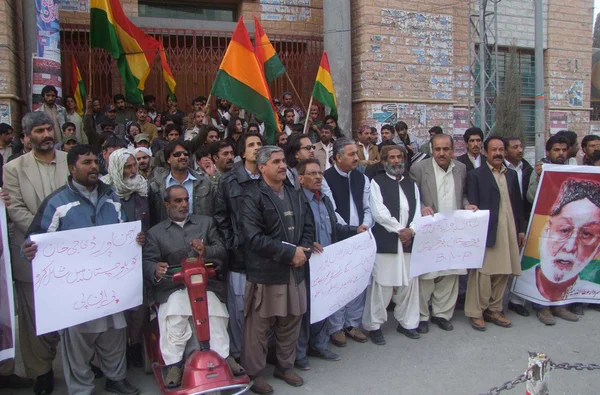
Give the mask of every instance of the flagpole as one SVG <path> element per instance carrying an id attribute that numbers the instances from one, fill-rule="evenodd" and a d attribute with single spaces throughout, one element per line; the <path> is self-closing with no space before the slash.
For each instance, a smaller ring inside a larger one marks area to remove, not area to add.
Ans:
<path id="1" fill-rule="evenodd" d="M 305 121 L 305 126 L 304 124 L 303 134 L 305 135 L 307 134 L 307 130 L 308 120 L 310 116 L 310 112 L 308 112 Z M 310 109 L 312 105 L 313 100 L 313 96 L 311 95 L 308 108 Z"/>
<path id="2" fill-rule="evenodd" d="M 287 71 L 286 70 L 285 74 L 288 80 L 291 85 L 293 90 L 296 95 L 297 98 L 299 99 L 305 113 L 308 113 L 307 109 L 304 106 L 301 100 L 300 101 L 301 98 L 297 90 L 296 89 L 294 84 L 289 75 Z"/>
<path id="3" fill-rule="evenodd" d="M 91 100 L 92 96 L 92 69 L 93 65 L 92 60 L 92 52 L 91 41 L 90 39 L 89 58 L 89 74 L 88 78 L 89 90 L 87 95 Z M 87 101 L 88 98 L 83 99 Z"/>

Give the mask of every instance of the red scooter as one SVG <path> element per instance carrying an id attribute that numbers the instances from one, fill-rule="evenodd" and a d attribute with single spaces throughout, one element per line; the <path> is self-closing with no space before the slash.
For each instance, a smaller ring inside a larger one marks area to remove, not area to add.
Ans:
<path id="1" fill-rule="evenodd" d="M 207 292 L 206 288 L 208 279 L 217 275 L 214 269 L 207 266 L 201 258 L 186 258 L 182 260 L 181 271 L 173 274 L 172 278 L 174 282 L 185 284 L 189 296 L 194 324 L 200 348 L 192 353 L 185 363 L 181 385 L 176 388 L 166 388 L 164 380 L 167 372 L 167 367 L 157 362 L 153 364 L 152 368 L 162 394 L 171 395 L 194 395 L 209 394 L 213 395 L 220 394 L 236 395 L 246 393 L 252 384 L 248 375 L 234 377 L 226 361 L 214 351 L 210 349 L 210 337 Z M 150 341 L 155 346 L 146 351 L 154 350 L 156 352 L 158 345 L 157 337 Z M 162 358 L 155 354 L 153 360 L 162 362 Z"/>

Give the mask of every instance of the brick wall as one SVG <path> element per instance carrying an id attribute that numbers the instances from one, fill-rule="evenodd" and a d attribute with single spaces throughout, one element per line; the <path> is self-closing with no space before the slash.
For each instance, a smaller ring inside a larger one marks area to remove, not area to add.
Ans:
<path id="1" fill-rule="evenodd" d="M 499 30 L 498 45 L 503 46 L 509 46 L 514 43 L 517 47 L 524 48 L 535 48 L 535 28 L 534 5 L 534 0 L 527 1 L 519 0 L 503 0 L 498 3 L 497 12 L 498 32 Z M 548 4 L 548 0 L 543 1 L 544 28 L 547 29 Z M 545 49 L 547 45 L 547 35 L 544 40 Z"/>
<path id="2" fill-rule="evenodd" d="M 245 1 L 241 3 L 238 9 L 238 14 L 244 17 L 247 22 L 253 21 L 253 17 L 256 16 L 265 30 L 270 34 L 316 36 L 321 36 L 323 33 L 323 0 L 256 0 L 252 1 Z"/>

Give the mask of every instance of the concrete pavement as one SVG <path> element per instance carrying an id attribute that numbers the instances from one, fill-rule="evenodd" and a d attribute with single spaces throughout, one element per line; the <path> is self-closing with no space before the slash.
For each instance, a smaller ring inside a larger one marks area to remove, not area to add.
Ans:
<path id="1" fill-rule="evenodd" d="M 455 329 L 451 332 L 445 332 L 431 324 L 429 333 L 418 340 L 411 340 L 395 331 L 396 324 L 391 313 L 388 322 L 383 329 L 387 342 L 387 346 L 377 346 L 372 343 L 360 344 L 350 340 L 346 348 L 338 348 L 330 344 L 330 349 L 340 354 L 343 360 L 339 362 L 328 362 L 310 358 L 312 371 L 299 373 L 305 380 L 304 387 L 294 388 L 272 377 L 272 366 L 267 366 L 268 379 L 275 389 L 276 394 L 346 395 L 351 394 L 406 395 L 423 394 L 477 394 L 515 378 L 525 370 L 527 365 L 527 351 L 545 352 L 556 362 L 600 363 L 600 313 L 587 308 L 580 322 L 572 323 L 557 319 L 557 326 L 547 328 L 533 316 L 526 318 L 520 317 L 511 312 L 508 316 L 513 322 L 513 327 L 506 329 L 491 325 L 486 332 L 478 332 L 472 329 L 462 311 L 458 311 L 453 321 Z M 600 371 L 562 371 L 551 372 L 549 389 L 551 394 L 598 394 L 600 386 Z M 141 389 L 143 395 L 158 394 L 153 376 L 146 375 L 138 368 L 129 371 L 129 380 Z M 55 362 L 56 384 L 54 395 L 67 395 L 59 359 Z M 1 395 L 30 395 L 32 390 L 10 391 L 1 389 Z M 524 394 L 526 385 L 521 384 L 506 394 Z M 104 395 L 104 380 L 98 380 L 96 393 Z"/>

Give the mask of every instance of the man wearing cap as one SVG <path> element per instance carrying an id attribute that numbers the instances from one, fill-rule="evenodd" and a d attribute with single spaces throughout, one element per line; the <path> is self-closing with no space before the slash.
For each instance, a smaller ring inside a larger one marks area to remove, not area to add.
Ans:
<path id="1" fill-rule="evenodd" d="M 138 173 L 148 180 L 152 177 L 154 168 L 151 165 L 152 154 L 150 149 L 143 147 L 139 147 L 135 149 L 135 155 L 138 165 Z"/>
<path id="2" fill-rule="evenodd" d="M 0 123 L 0 154 L 3 160 L 3 164 L 7 163 L 9 157 L 13 155 L 13 138 L 14 132 L 13 128 L 9 125 L 5 123 Z"/>
<path id="3" fill-rule="evenodd" d="M 142 147 L 146 148 L 150 148 L 150 139 L 148 135 L 144 133 L 142 133 L 135 136 L 134 141 L 135 148 L 139 148 Z"/>
<path id="4" fill-rule="evenodd" d="M 65 108 L 57 104 L 56 103 L 58 92 L 56 88 L 52 85 L 47 85 L 42 88 L 41 94 L 43 98 L 43 103 L 36 111 L 46 112 L 52 118 L 54 129 L 54 141 L 60 141 L 62 137 L 62 126 L 67 120 L 67 112 Z"/>
<path id="5" fill-rule="evenodd" d="M 62 140 L 61 151 L 68 153 L 70 150 L 72 148 L 78 144 L 78 141 L 75 135 L 65 135 Z"/>

